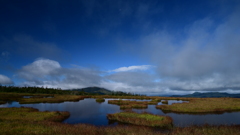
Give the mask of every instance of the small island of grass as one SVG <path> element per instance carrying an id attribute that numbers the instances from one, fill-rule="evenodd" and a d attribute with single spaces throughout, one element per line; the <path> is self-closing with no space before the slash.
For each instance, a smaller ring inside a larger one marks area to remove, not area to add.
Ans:
<path id="1" fill-rule="evenodd" d="M 96 102 L 100 103 L 105 102 L 105 99 L 103 98 L 98 98 L 97 97 Z"/>
<path id="2" fill-rule="evenodd" d="M 115 120 L 120 122 L 132 124 L 137 125 L 148 126 L 153 127 L 170 128 L 172 127 L 172 118 L 168 116 L 152 115 L 154 114 L 144 113 L 140 114 L 132 112 L 119 112 L 121 113 L 109 114 L 108 113 L 107 118 L 110 120 Z"/>

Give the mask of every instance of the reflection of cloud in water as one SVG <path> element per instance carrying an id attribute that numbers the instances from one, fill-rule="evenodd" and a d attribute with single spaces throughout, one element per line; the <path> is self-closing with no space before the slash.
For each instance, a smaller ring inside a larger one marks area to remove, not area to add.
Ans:
<path id="1" fill-rule="evenodd" d="M 108 124 L 108 120 L 107 119 L 106 114 L 110 113 L 114 113 L 119 112 L 119 107 L 117 106 L 107 104 L 107 102 L 101 103 L 103 104 L 96 103 L 95 99 L 84 99 L 84 100 L 77 103 L 77 104 L 73 102 L 66 102 L 65 109 L 66 110 L 68 110 L 71 114 L 70 118 L 64 121 L 66 123 L 80 123 L 78 122 L 84 123 L 88 123 L 98 125 L 106 125 Z"/>

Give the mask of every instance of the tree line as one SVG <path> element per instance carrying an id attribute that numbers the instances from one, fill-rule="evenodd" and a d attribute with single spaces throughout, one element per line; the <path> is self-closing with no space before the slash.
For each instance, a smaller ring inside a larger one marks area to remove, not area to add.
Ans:
<path id="1" fill-rule="evenodd" d="M 4 92 L 19 93 L 23 93 L 40 94 L 53 94 L 70 95 L 103 95 L 100 93 L 95 93 L 87 92 L 83 90 L 80 91 L 76 90 L 62 90 L 61 88 L 57 88 L 39 87 L 35 87 L 27 86 L 23 87 L 9 86 L 4 86 L 0 85 L 0 92 Z M 109 95 L 118 96 L 143 96 L 139 94 L 135 94 L 128 92 L 116 91 L 112 91 Z"/>

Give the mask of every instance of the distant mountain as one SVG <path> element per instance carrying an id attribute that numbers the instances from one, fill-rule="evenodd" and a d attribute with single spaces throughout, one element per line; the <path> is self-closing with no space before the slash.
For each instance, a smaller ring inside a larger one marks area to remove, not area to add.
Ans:
<path id="1" fill-rule="evenodd" d="M 215 97 L 227 97 L 236 98 L 240 98 L 240 94 L 232 94 L 224 93 L 216 92 L 212 92 L 204 93 L 196 92 L 192 94 L 182 95 L 173 95 L 170 97 L 193 97 L 200 98 Z"/>
<path id="2" fill-rule="evenodd" d="M 98 87 L 89 87 L 85 88 L 77 89 L 73 89 L 71 90 L 77 91 L 89 93 L 95 94 L 106 95 L 111 95 L 113 92 L 107 89 Z"/>

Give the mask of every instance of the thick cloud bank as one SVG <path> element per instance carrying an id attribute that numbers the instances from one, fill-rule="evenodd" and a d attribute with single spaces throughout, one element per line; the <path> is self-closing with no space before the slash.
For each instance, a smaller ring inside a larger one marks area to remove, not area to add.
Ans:
<path id="1" fill-rule="evenodd" d="M 161 31 L 145 36 L 141 42 L 143 45 L 148 44 L 144 48 L 144 50 L 148 49 L 148 56 L 151 56 L 152 61 L 157 65 L 157 71 L 158 75 L 162 80 L 160 83 L 161 86 L 166 86 L 173 90 L 188 90 L 201 91 L 207 90 L 211 91 L 218 90 L 218 91 L 231 89 L 234 90 L 240 90 L 240 44 L 240 10 L 238 10 L 225 18 L 223 22 L 218 22 L 210 18 L 206 18 L 196 21 L 191 25 L 187 27 L 181 33 L 184 35 L 170 34 L 165 31 Z"/>

